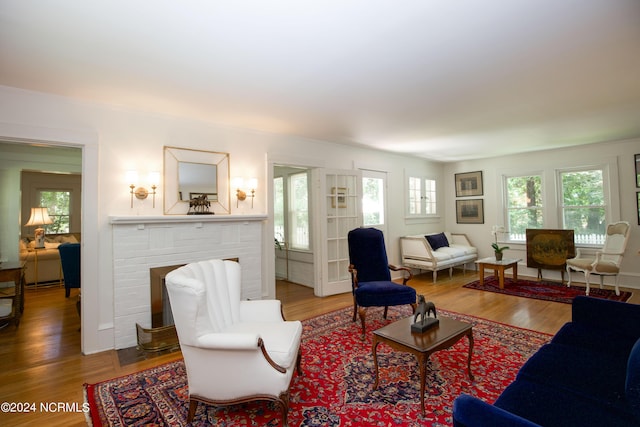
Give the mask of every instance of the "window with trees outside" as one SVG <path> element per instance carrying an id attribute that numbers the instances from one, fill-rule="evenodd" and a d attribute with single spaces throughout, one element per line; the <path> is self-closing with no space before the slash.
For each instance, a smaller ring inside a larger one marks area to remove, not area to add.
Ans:
<path id="1" fill-rule="evenodd" d="M 309 199 L 308 194 L 307 171 L 304 172 L 288 175 L 286 179 L 282 177 L 274 177 L 274 236 L 278 243 L 287 242 L 288 248 L 306 250 L 310 249 L 309 228 Z"/>
<path id="2" fill-rule="evenodd" d="M 437 215 L 436 185 L 436 180 L 422 177 L 416 177 L 410 176 L 408 179 L 408 216 L 418 216 Z"/>
<path id="3" fill-rule="evenodd" d="M 284 199 L 284 181 L 283 177 L 275 177 L 274 180 L 274 237 L 280 246 L 282 242 L 286 242 L 285 237 L 285 229 L 284 206 L 285 206 Z"/>
<path id="4" fill-rule="evenodd" d="M 561 201 L 563 228 L 568 229 L 573 229 L 576 244 L 603 244 L 606 230 L 606 197 L 602 169 L 597 169 L 563 171 L 559 171 L 559 179 L 561 186 Z"/>
<path id="5" fill-rule="evenodd" d="M 509 232 L 509 240 L 516 241 L 526 241 L 526 228 L 541 229 L 544 225 L 544 217 L 542 197 L 542 177 L 539 175 L 529 175 L 525 176 L 506 177 L 507 229 Z"/>
<path id="6" fill-rule="evenodd" d="M 363 220 L 363 224 L 366 226 L 371 226 L 380 225 L 385 223 L 384 212 L 384 180 L 381 178 L 367 177 L 363 177 L 363 196 L 362 200 Z"/>
<path id="7" fill-rule="evenodd" d="M 558 170 L 557 175 L 556 207 L 552 212 L 542 204 L 544 200 L 542 174 L 505 177 L 506 211 L 506 220 L 510 241 L 526 241 L 526 228 L 561 228 L 574 230 L 575 244 L 580 245 L 600 245 L 604 243 L 607 220 L 607 204 L 608 196 L 604 180 L 606 170 L 601 167 L 585 169 Z"/>
<path id="8" fill-rule="evenodd" d="M 39 190 L 40 202 L 40 206 L 47 207 L 49 216 L 54 223 L 46 225 L 45 226 L 46 233 L 51 234 L 69 233 L 70 227 L 71 193 L 70 191 L 51 190 Z"/>

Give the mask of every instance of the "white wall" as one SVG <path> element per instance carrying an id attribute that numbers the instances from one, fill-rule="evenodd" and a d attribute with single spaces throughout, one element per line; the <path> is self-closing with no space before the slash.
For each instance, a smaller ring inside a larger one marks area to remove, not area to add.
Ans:
<path id="1" fill-rule="evenodd" d="M 637 194 L 640 188 L 636 188 L 634 154 L 640 153 L 640 139 L 622 141 L 593 144 L 577 148 L 548 150 L 480 160 L 450 163 L 445 166 L 445 192 L 448 196 L 446 208 L 446 223 L 449 230 L 466 233 L 474 245 L 478 247 L 480 257 L 491 256 L 493 252 L 490 245 L 493 241 L 491 226 L 504 224 L 502 205 L 502 175 L 506 174 L 538 172 L 543 174 L 545 202 L 551 212 L 558 211 L 555 202 L 556 170 L 568 167 L 608 164 L 610 168 L 611 208 L 613 221 L 621 220 L 628 221 L 631 225 L 631 234 L 622 266 L 620 285 L 640 289 L 640 228 L 638 224 Z M 485 220 L 483 225 L 456 224 L 454 173 L 483 171 L 484 195 L 478 197 L 484 199 Z M 511 244 L 506 256 L 524 259 L 519 270 L 520 274 L 536 277 L 538 271 L 526 268 L 526 249 L 524 245 Z M 551 228 L 561 228 L 560 218 L 548 217 L 545 226 Z M 560 279 L 560 272 L 543 271 L 543 277 L 551 279 Z M 608 277 L 604 283 L 614 283 Z M 583 281 L 583 277 L 575 276 L 576 280 Z"/>
<path id="2" fill-rule="evenodd" d="M 136 169 L 143 175 L 150 171 L 162 171 L 164 145 L 230 153 L 230 176 L 258 177 L 259 181 L 253 211 L 248 203 L 242 203 L 238 209 L 232 199 L 231 214 L 268 213 L 267 181 L 269 159 L 287 160 L 286 163 L 346 169 L 358 167 L 389 172 L 389 262 L 400 262 L 398 236 L 442 228 L 443 219 L 427 225 L 404 225 L 404 169 L 442 176 L 442 165 L 421 159 L 306 139 L 232 128 L 181 118 L 162 116 L 85 103 L 58 96 L 36 93 L 8 87 L 0 87 L 0 137 L 15 141 L 36 140 L 83 148 L 83 320 L 83 352 L 88 353 L 114 348 L 113 321 L 114 317 L 112 232 L 108 216 L 145 215 L 163 215 L 162 184 L 153 210 L 149 199 L 143 202 L 135 201 L 134 210 L 130 208 L 129 189 L 125 177 L 128 170 Z M 264 259 L 267 269 L 263 277 L 274 277 L 273 237 L 266 234 Z M 273 292 L 270 284 L 265 284 L 267 295 Z M 3 199 L 3 205 L 11 205 Z"/>

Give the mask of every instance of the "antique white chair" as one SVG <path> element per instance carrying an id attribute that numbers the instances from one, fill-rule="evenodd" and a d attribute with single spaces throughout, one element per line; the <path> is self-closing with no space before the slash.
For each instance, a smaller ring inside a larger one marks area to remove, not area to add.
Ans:
<path id="1" fill-rule="evenodd" d="M 618 282 L 620 267 L 630 233 L 630 226 L 628 222 L 622 221 L 607 225 L 604 247 L 600 250 L 596 252 L 595 257 L 582 257 L 579 248 L 576 248 L 576 257 L 566 261 L 566 270 L 568 274 L 568 282 L 567 286 L 571 287 L 571 270 L 583 272 L 585 276 L 586 290 L 586 295 L 589 295 L 590 289 L 590 274 L 596 274 L 600 276 L 600 287 L 602 290 L 604 276 L 615 276 L 615 289 L 616 295 L 620 294 Z"/>
<path id="2" fill-rule="evenodd" d="M 192 422 L 199 402 L 220 406 L 230 405 L 255 400 L 276 401 L 282 409 L 283 425 L 287 427 L 287 418 L 289 406 L 289 389 L 295 367 L 300 374 L 300 347 L 302 328 L 301 321 L 284 321 L 279 300 L 241 301 L 241 267 L 236 261 L 208 260 L 186 265 L 167 274 L 165 280 L 175 324 L 187 372 L 189 399 L 188 422 Z"/>

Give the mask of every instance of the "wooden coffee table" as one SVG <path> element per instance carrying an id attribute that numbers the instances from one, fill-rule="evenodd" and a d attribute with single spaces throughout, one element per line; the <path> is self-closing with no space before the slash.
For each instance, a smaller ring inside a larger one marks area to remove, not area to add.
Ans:
<path id="1" fill-rule="evenodd" d="M 434 352 L 451 347 L 465 335 L 469 341 L 469 350 L 467 364 L 468 374 L 472 381 L 471 362 L 474 342 L 471 324 L 444 317 L 438 317 L 440 323 L 423 333 L 411 333 L 411 325 L 414 321 L 412 316 L 392 323 L 373 332 L 373 341 L 372 348 L 375 370 L 375 380 L 373 388 L 377 389 L 379 380 L 378 371 L 377 347 L 380 343 L 384 343 L 396 350 L 409 352 L 417 356 L 420 378 L 420 398 L 422 415 L 425 416 L 425 409 L 424 398 L 428 357 Z"/>
<path id="2" fill-rule="evenodd" d="M 512 268 L 513 272 L 513 280 L 517 282 L 517 272 L 518 262 L 523 261 L 520 259 L 504 259 L 497 261 L 495 257 L 488 257 L 476 261 L 476 263 L 479 267 L 479 282 L 481 286 L 484 284 L 484 268 L 493 269 L 499 280 L 499 285 L 500 289 L 504 289 L 505 274 L 505 270 Z"/>

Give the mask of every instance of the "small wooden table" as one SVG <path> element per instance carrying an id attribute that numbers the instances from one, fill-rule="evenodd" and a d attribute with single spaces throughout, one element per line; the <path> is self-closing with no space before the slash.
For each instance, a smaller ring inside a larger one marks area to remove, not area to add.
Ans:
<path id="1" fill-rule="evenodd" d="M 493 257 L 476 260 L 476 263 L 479 267 L 479 279 L 480 285 L 484 285 L 484 269 L 486 268 L 493 269 L 499 280 L 499 285 L 500 289 L 504 289 L 505 270 L 512 268 L 513 272 L 513 280 L 517 282 L 517 270 L 518 262 L 523 261 L 520 259 L 505 259 L 498 261 Z"/>
<path id="2" fill-rule="evenodd" d="M 429 356 L 434 352 L 451 347 L 465 335 L 469 341 L 469 349 L 467 367 L 469 376 L 472 381 L 471 362 L 474 342 L 471 324 L 444 317 L 439 317 L 439 324 L 422 333 L 411 333 L 411 325 L 414 321 L 412 316 L 392 323 L 373 332 L 373 341 L 372 348 L 375 370 L 375 380 L 373 388 L 377 389 L 379 380 L 378 371 L 377 346 L 381 343 L 385 343 L 394 349 L 411 353 L 417 357 L 418 365 L 420 372 L 420 398 L 422 415 L 425 415 L 424 393 L 425 389 L 427 364 Z"/>

